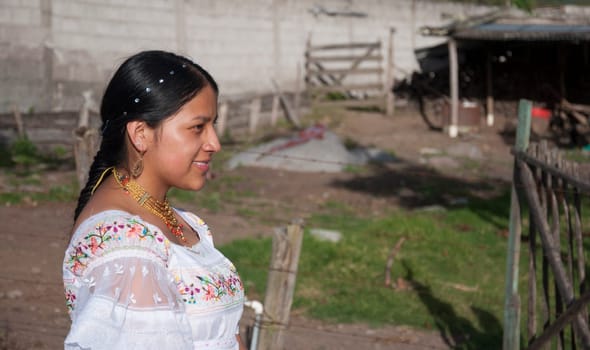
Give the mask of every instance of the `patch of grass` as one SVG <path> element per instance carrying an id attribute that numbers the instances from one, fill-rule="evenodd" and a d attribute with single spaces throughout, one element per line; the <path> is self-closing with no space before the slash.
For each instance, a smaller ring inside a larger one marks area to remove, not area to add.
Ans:
<path id="1" fill-rule="evenodd" d="M 348 173 L 355 174 L 362 174 L 367 172 L 367 168 L 361 165 L 358 165 L 348 164 L 344 167 L 343 171 Z"/>
<path id="2" fill-rule="evenodd" d="M 461 342 L 466 349 L 496 349 L 501 347 L 502 332 L 501 323 L 503 312 L 506 239 L 497 232 L 508 225 L 509 196 L 503 196 L 486 200 L 470 199 L 470 206 L 436 213 L 396 211 L 379 218 L 359 218 L 347 210 L 343 204 L 326 202 L 331 214 L 316 214 L 309 219 L 305 226 L 337 230 L 342 233 L 342 240 L 336 244 L 317 240 L 305 233 L 300 260 L 293 307 L 315 318 L 338 322 L 367 322 L 374 325 L 397 324 L 437 330 L 447 337 Z M 270 240 L 246 240 L 231 243 L 223 248 L 247 282 L 246 291 L 249 295 L 253 289 L 259 295 L 263 295 L 269 262 Z M 401 286 L 397 291 L 384 285 L 385 266 L 390 250 L 403 236 L 406 240 L 395 259 L 391 273 L 392 280 Z"/>
<path id="3" fill-rule="evenodd" d="M 8 147 L 5 145 L 0 144 L 0 167 L 8 167 L 12 165 L 11 153 Z"/>
<path id="4" fill-rule="evenodd" d="M 198 201 L 200 205 L 201 206 L 213 212 L 217 212 L 221 210 L 222 206 L 221 201 L 221 197 L 219 193 L 220 192 L 214 192 L 210 193 L 204 193 L 199 195 Z"/>
<path id="5" fill-rule="evenodd" d="M 242 217 L 250 218 L 258 216 L 258 212 L 257 211 L 247 207 L 241 207 L 236 209 L 237 214 Z"/>
<path id="6" fill-rule="evenodd" d="M 590 162 L 590 152 L 580 149 L 572 149 L 570 150 L 566 150 L 564 151 L 565 159 L 579 163 L 586 163 Z"/>
<path id="7" fill-rule="evenodd" d="M 183 203 L 193 202 L 195 199 L 195 193 L 194 191 L 190 191 L 178 189 L 176 188 L 172 188 L 168 193 L 168 197 L 174 201 L 177 201 Z"/>
<path id="8" fill-rule="evenodd" d="M 21 193 L 18 193 L 10 192 L 8 193 L 0 193 L 0 203 L 4 204 L 5 205 L 10 204 L 10 205 L 14 204 L 18 204 L 21 203 L 25 195 Z"/>
<path id="9" fill-rule="evenodd" d="M 12 192 L 0 193 L 0 203 L 5 205 L 8 204 L 19 204 L 26 201 L 35 202 L 67 202 L 74 201 L 77 199 L 79 192 L 77 184 L 70 184 L 68 185 L 59 185 L 50 187 L 47 191 L 41 192 L 25 192 L 21 191 L 17 192 Z"/>

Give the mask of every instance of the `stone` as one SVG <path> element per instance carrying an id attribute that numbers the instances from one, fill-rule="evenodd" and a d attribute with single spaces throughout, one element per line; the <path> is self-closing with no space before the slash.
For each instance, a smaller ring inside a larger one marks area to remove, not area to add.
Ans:
<path id="1" fill-rule="evenodd" d="M 310 229 L 310 234 L 317 239 L 323 241 L 328 241 L 336 243 L 340 241 L 342 237 L 342 234 L 338 231 L 323 229 Z"/>

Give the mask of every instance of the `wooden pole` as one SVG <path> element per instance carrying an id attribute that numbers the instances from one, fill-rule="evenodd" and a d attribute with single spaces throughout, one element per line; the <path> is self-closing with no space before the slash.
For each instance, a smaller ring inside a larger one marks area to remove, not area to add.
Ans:
<path id="1" fill-rule="evenodd" d="M 81 189 L 86 184 L 90 167 L 98 148 L 99 140 L 98 130 L 90 127 L 90 112 L 99 114 L 99 109 L 97 104 L 92 97 L 92 90 L 87 90 L 82 93 L 84 101 L 79 114 L 78 127 L 73 131 L 74 143 L 74 153 L 78 183 Z"/>
<path id="2" fill-rule="evenodd" d="M 301 84 L 302 76 L 301 69 L 301 65 L 298 61 L 296 68 L 295 94 L 294 97 L 294 105 L 295 115 L 300 116 L 301 114 Z M 273 101 L 273 108 L 274 106 L 274 99 Z"/>
<path id="3" fill-rule="evenodd" d="M 228 110 L 229 109 L 228 102 L 222 102 L 219 108 L 218 114 L 217 129 L 217 133 L 221 138 L 224 134 L 227 126 Z"/>
<path id="4" fill-rule="evenodd" d="M 517 350 L 520 346 L 520 300 L 518 292 L 518 279 L 520 252 L 521 228 L 521 216 L 520 207 L 517 190 L 517 186 L 520 181 L 519 171 L 515 160 L 511 193 L 511 206 L 510 211 L 509 236 L 507 256 L 505 294 L 504 325 L 503 346 L 503 350 Z M 529 142 L 531 117 L 532 102 L 525 100 L 519 101 L 517 136 L 515 144 L 515 151 L 526 151 Z"/>
<path id="5" fill-rule="evenodd" d="M 24 124 L 23 122 L 21 113 L 19 109 L 15 104 L 13 107 L 13 114 L 17 128 L 17 133 L 19 138 L 24 138 L 27 136 L 25 131 Z"/>
<path id="6" fill-rule="evenodd" d="M 288 225 L 286 229 L 277 229 L 273 238 L 272 253 L 267 286 L 264 302 L 264 314 L 258 347 L 258 350 L 280 350 L 285 348 L 285 331 L 289 322 L 290 311 L 294 293 L 297 271 L 303 236 L 303 225 L 302 220 L 295 220 L 292 224 Z"/>
<path id="7" fill-rule="evenodd" d="M 313 87 L 311 79 L 311 70 L 310 59 L 311 49 L 310 51 L 311 45 L 311 33 L 309 33 L 306 42 L 304 72 L 305 88 L 307 96 L 310 101 L 312 101 L 313 97 L 311 94 L 311 88 Z"/>
<path id="8" fill-rule="evenodd" d="M 493 86 L 493 82 L 492 59 L 492 55 L 488 49 L 487 56 L 486 68 L 487 75 L 486 73 L 487 88 L 486 109 L 487 113 L 486 117 L 486 121 L 488 126 L 493 126 L 494 122 L 494 109 Z"/>
<path id="9" fill-rule="evenodd" d="M 249 126 L 249 130 L 250 134 L 253 134 L 256 130 L 258 123 L 260 115 L 261 105 L 261 99 L 260 97 L 256 97 L 251 101 L 250 106 Z"/>
<path id="10" fill-rule="evenodd" d="M 544 213 L 534 189 L 536 188 L 531 171 L 526 163 L 520 160 L 516 162 L 521 176 L 523 186 L 527 189 L 523 193 L 526 195 L 535 224 L 539 231 L 543 246 L 544 254 L 547 258 L 552 269 L 553 274 L 558 291 L 564 302 L 569 305 L 575 301 L 575 296 L 572 283 L 566 279 L 567 274 L 561 260 L 561 253 L 558 249 L 550 229 L 544 217 Z M 588 321 L 579 313 L 574 316 L 573 321 L 580 338 L 582 348 L 586 349 L 590 349 L 590 332 L 588 328 Z"/>
<path id="11" fill-rule="evenodd" d="M 386 105 L 386 116 L 393 116 L 395 109 L 395 97 L 393 92 L 394 78 L 394 44 L 393 40 L 395 32 L 395 28 L 390 28 L 389 32 L 388 55 L 386 71 L 387 71 L 386 81 L 384 89 L 385 89 Z"/>
<path id="12" fill-rule="evenodd" d="M 301 128 L 301 123 L 297 115 L 294 114 L 292 109 L 287 99 L 282 93 L 278 84 L 274 79 L 271 80 L 274 90 L 275 95 L 279 96 L 279 100 L 280 104 L 284 111 L 287 119 L 294 127 L 298 129 Z"/>
<path id="13" fill-rule="evenodd" d="M 458 92 L 458 62 L 456 41 L 451 37 L 448 42 L 449 59 L 450 71 L 450 81 L 451 103 L 451 121 L 448 130 L 449 135 L 452 139 L 458 136 L 458 105 L 459 101 Z"/>
<path id="14" fill-rule="evenodd" d="M 278 118 L 278 114 L 279 106 L 280 102 L 279 97 L 276 93 L 275 95 L 273 95 L 272 105 L 271 114 L 271 126 L 275 126 Z"/>

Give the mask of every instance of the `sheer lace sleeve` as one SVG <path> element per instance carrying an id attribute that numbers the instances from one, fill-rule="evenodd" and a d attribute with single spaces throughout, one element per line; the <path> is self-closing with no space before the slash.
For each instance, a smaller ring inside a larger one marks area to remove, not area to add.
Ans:
<path id="1" fill-rule="evenodd" d="M 192 349 L 191 330 L 173 279 L 166 269 L 167 239 L 160 240 L 157 232 L 150 232 L 147 226 L 136 220 L 118 220 L 118 221 L 106 220 L 75 236 L 66 254 L 64 265 L 64 278 L 66 289 L 66 296 L 73 324 L 65 341 L 65 349 L 159 349 Z"/>

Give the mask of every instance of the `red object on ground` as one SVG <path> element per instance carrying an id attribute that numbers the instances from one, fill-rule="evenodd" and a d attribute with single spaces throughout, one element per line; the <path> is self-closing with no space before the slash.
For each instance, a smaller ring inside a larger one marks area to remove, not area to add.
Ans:
<path id="1" fill-rule="evenodd" d="M 537 107 L 533 107 L 531 111 L 531 116 L 537 118 L 545 119 L 549 119 L 550 118 L 552 114 L 551 110 L 545 108 Z"/>
<path id="2" fill-rule="evenodd" d="M 282 144 L 274 147 L 260 155 L 258 159 L 278 151 L 299 145 L 307 142 L 313 139 L 322 139 L 327 128 L 321 124 L 316 124 L 316 125 L 309 127 L 306 129 L 299 132 L 297 136 Z"/>

